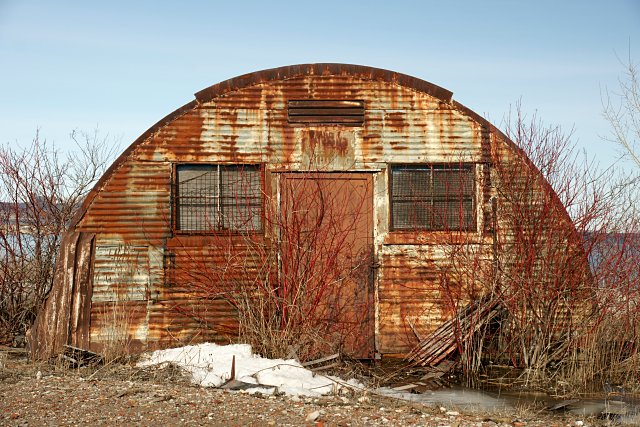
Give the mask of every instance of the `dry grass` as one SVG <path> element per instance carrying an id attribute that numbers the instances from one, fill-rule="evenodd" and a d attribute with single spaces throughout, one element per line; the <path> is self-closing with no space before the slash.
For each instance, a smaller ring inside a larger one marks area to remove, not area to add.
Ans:
<path id="1" fill-rule="evenodd" d="M 102 329 L 101 344 L 101 349 L 100 353 L 103 359 L 104 364 L 109 364 L 124 361 L 129 357 L 132 339 L 133 339 L 130 331 L 132 323 L 130 311 L 126 309 L 124 302 L 115 302 L 108 305 L 103 309 L 102 318 L 105 323 Z"/>

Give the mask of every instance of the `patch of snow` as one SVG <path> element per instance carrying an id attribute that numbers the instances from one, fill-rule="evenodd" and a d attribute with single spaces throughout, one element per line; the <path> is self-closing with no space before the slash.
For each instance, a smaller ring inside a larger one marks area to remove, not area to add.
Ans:
<path id="1" fill-rule="evenodd" d="M 246 344 L 218 345 L 211 342 L 202 344 L 164 350 L 155 351 L 147 355 L 137 364 L 141 367 L 174 363 L 182 368 L 191 375 L 193 383 L 206 387 L 219 387 L 231 379 L 231 370 L 233 357 L 235 356 L 235 379 L 242 382 L 257 386 L 245 391 L 251 393 L 260 392 L 266 394 L 272 394 L 275 386 L 280 392 L 294 396 L 316 396 L 336 393 L 345 386 L 362 388 L 361 384 L 354 380 L 345 381 L 335 377 L 316 374 L 305 368 L 296 360 L 269 359 L 253 354 L 250 345 Z"/>

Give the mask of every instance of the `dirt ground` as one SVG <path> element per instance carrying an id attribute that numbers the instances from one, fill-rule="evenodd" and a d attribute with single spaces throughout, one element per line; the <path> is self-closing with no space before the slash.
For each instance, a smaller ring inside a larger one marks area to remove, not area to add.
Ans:
<path id="1" fill-rule="evenodd" d="M 432 407 L 364 393 L 317 398 L 250 395 L 240 392 L 198 387 L 190 384 L 176 367 L 145 369 L 124 365 L 97 368 L 68 369 L 48 364 L 34 364 L 22 358 L 8 358 L 0 369 L 0 425 L 32 426 L 75 425 L 139 425 L 146 426 L 201 425 L 224 426 L 266 425 L 353 426 L 448 426 L 452 427 L 527 426 L 583 426 L 607 425 L 602 421 L 552 413 L 540 408 L 528 407 L 510 411 L 477 413 L 456 408 Z"/>

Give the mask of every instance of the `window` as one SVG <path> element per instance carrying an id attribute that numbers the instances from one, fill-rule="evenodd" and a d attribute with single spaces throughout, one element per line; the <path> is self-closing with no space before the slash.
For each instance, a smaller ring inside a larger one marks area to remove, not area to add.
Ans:
<path id="1" fill-rule="evenodd" d="M 244 231 L 258 231 L 262 229 L 262 199 L 260 166 L 255 165 L 232 165 L 190 164 L 176 166 L 176 189 L 175 193 L 176 219 L 175 226 L 177 230 L 189 232 L 207 232 L 223 230 Z"/>
<path id="2" fill-rule="evenodd" d="M 395 230 L 429 230 L 433 231 L 458 230 L 475 230 L 474 187 L 474 167 L 470 165 L 398 165 L 391 167 L 391 228 Z"/>

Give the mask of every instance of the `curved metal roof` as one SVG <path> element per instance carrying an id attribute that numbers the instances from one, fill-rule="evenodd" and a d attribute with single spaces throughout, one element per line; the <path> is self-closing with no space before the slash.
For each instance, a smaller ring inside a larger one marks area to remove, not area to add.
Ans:
<path id="1" fill-rule="evenodd" d="M 213 85 L 196 93 L 195 97 L 200 102 L 206 102 L 222 94 L 250 86 L 273 81 L 284 80 L 307 76 L 343 76 L 358 77 L 366 80 L 392 82 L 430 95 L 446 102 L 450 101 L 453 93 L 441 87 L 423 80 L 404 74 L 382 69 L 367 66 L 333 63 L 319 63 L 317 64 L 307 64 L 293 65 L 259 71 L 239 76 Z"/>

